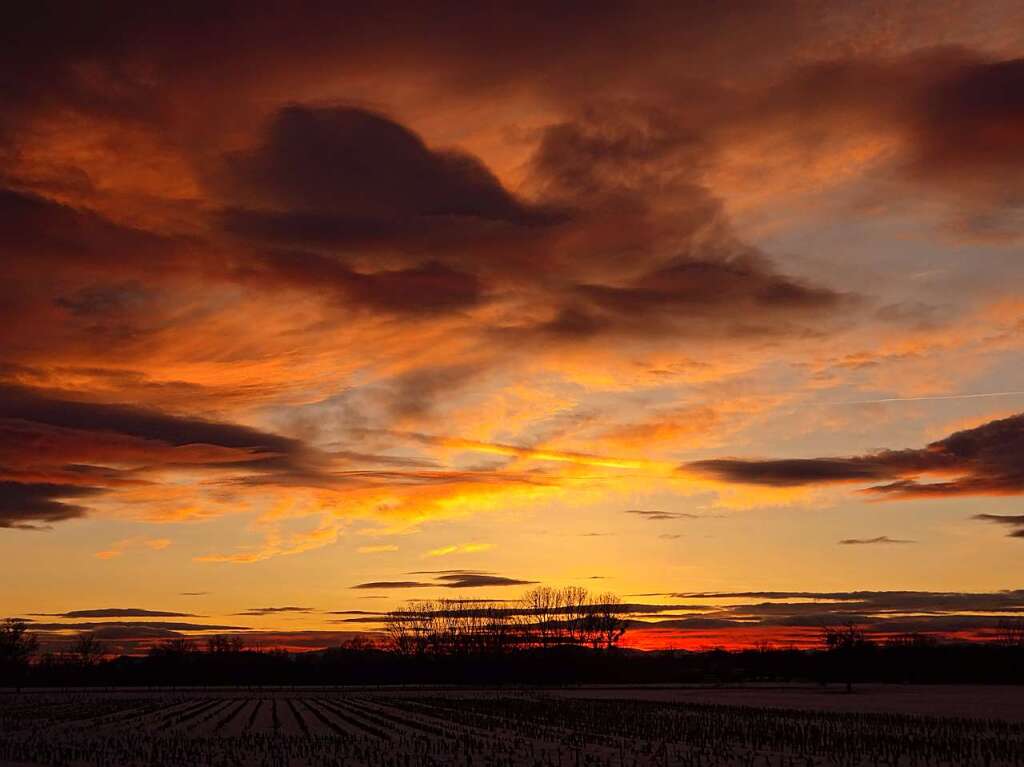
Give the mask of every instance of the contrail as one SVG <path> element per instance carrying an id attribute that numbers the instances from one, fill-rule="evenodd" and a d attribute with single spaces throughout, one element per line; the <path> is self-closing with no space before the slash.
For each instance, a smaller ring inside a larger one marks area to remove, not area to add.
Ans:
<path id="1" fill-rule="evenodd" d="M 975 393 L 952 395 L 945 395 L 910 397 L 900 397 L 873 399 L 839 402 L 833 404 L 840 405 L 867 404 L 901 402 L 944 400 L 950 400 L 1003 397 L 1012 396 L 1024 396 L 1024 391 L 1007 391 L 1003 392 Z"/>

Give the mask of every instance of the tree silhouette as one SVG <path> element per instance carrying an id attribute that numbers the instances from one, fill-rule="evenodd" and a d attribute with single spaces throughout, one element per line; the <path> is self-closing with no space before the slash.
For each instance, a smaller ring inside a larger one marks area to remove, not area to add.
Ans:
<path id="1" fill-rule="evenodd" d="M 851 694 L 853 687 L 853 678 L 857 670 L 858 662 L 863 656 L 865 651 L 873 646 L 866 636 L 864 631 L 854 623 L 850 622 L 840 626 L 827 626 L 823 629 L 822 640 L 830 656 L 840 665 L 841 675 L 845 678 L 846 692 Z"/>
<path id="2" fill-rule="evenodd" d="M 541 586 L 529 591 L 516 603 L 455 600 L 417 601 L 405 608 L 388 613 L 385 618 L 385 627 L 391 648 L 400 654 L 410 656 L 498 656 L 516 649 L 547 648 L 563 646 L 590 646 L 595 649 L 614 647 L 624 634 L 627 624 L 622 618 L 623 608 L 620 598 L 613 594 L 594 596 L 582 587 L 556 588 Z"/>
<path id="3" fill-rule="evenodd" d="M 207 642 L 207 652 L 212 655 L 219 656 L 223 656 L 236 655 L 242 652 L 244 648 L 244 639 L 240 636 L 231 636 L 217 635 L 209 638 Z"/>
<path id="4" fill-rule="evenodd" d="M 1001 618 L 996 633 L 996 641 L 1001 644 L 1010 647 L 1024 647 L 1024 620 L 1018 619 Z"/>
<path id="5" fill-rule="evenodd" d="M 628 625 L 627 621 L 622 618 L 623 609 L 621 599 L 611 592 L 600 595 L 597 599 L 597 603 L 595 611 L 595 634 L 606 649 L 611 649 L 616 646 L 624 634 Z"/>
<path id="6" fill-rule="evenodd" d="M 557 627 L 558 619 L 559 598 L 557 590 L 549 586 L 539 586 L 525 593 L 521 600 L 522 611 L 519 615 L 521 627 L 523 634 L 542 646 L 547 646 L 558 641 L 558 631 Z"/>
<path id="7" fill-rule="evenodd" d="M 0 684 L 12 685 L 20 689 L 31 658 L 38 648 L 38 639 L 32 634 L 28 633 L 28 626 L 25 621 L 13 618 L 7 618 L 0 625 Z"/>
<path id="8" fill-rule="evenodd" d="M 73 646 L 71 653 L 76 663 L 84 669 L 92 668 L 101 661 L 106 651 L 105 645 L 96 638 L 95 634 L 88 632 L 84 632 L 79 634 L 78 638 Z"/>

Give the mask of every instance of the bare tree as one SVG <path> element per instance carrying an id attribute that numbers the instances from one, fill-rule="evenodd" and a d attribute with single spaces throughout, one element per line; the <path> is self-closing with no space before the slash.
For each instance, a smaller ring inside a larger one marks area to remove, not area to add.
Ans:
<path id="1" fill-rule="evenodd" d="M 886 648 L 895 649 L 904 649 L 919 650 L 932 648 L 937 645 L 937 640 L 931 635 L 913 632 L 889 636 L 884 643 Z"/>
<path id="2" fill-rule="evenodd" d="M 207 641 L 207 652 L 213 655 L 236 655 L 242 652 L 244 648 L 244 640 L 241 636 L 235 635 L 218 635 L 210 637 Z"/>
<path id="3" fill-rule="evenodd" d="M 624 634 L 628 625 L 626 620 L 622 617 L 623 613 L 622 600 L 615 594 L 609 592 L 599 596 L 596 601 L 595 612 L 595 633 L 607 650 L 616 646 Z"/>
<path id="4" fill-rule="evenodd" d="M 72 656 L 77 665 L 84 668 L 90 668 L 98 664 L 106 652 L 106 646 L 91 632 L 83 632 L 78 635 L 71 651 Z"/>
<path id="5" fill-rule="evenodd" d="M 582 587 L 553 588 L 542 586 L 528 591 L 516 605 L 474 600 L 446 600 L 413 602 L 405 609 L 387 613 L 385 624 L 391 647 L 402 655 L 464 655 L 501 654 L 514 647 L 547 647 L 566 644 L 611 648 L 621 639 L 626 627 L 621 600 L 615 594 L 605 594 L 595 597 Z"/>
<path id="6" fill-rule="evenodd" d="M 578 586 L 568 586 L 558 591 L 559 611 L 563 617 L 560 631 L 563 642 L 571 644 L 586 644 L 591 622 L 592 606 L 588 590 Z"/>
<path id="7" fill-rule="evenodd" d="M 822 641 L 828 652 L 840 662 L 845 679 L 846 693 L 851 693 L 856 661 L 863 651 L 872 646 L 864 631 L 854 623 L 850 622 L 840 626 L 827 626 L 823 628 Z"/>
<path id="8" fill-rule="evenodd" d="M 38 648 L 38 641 L 34 634 L 28 633 L 28 625 L 25 621 L 13 618 L 7 618 L 0 625 L 0 677 L 6 685 L 12 683 L 20 690 L 22 681 L 31 659 Z"/>
<path id="9" fill-rule="evenodd" d="M 483 609 L 484 631 L 484 641 L 483 650 L 492 654 L 502 654 L 508 651 L 514 639 L 514 630 L 512 618 L 508 609 L 496 604 L 490 604 Z"/>
<path id="10" fill-rule="evenodd" d="M 406 609 L 393 611 L 386 616 L 385 625 L 392 647 L 401 654 L 418 656 L 437 651 L 440 647 L 444 628 L 437 603 L 430 601 L 411 602 Z"/>
<path id="11" fill-rule="evenodd" d="M 999 620 L 996 632 L 996 641 L 1001 644 L 1012 647 L 1020 647 L 1024 646 L 1024 619 L 1017 619 L 1003 618 Z"/>
<path id="12" fill-rule="evenodd" d="M 385 617 L 385 630 L 388 636 L 391 648 L 396 652 L 402 655 L 411 655 L 415 654 L 417 646 L 414 629 L 414 620 L 408 611 L 390 611 Z"/>
<path id="13" fill-rule="evenodd" d="M 183 662 L 196 654 L 197 648 L 194 642 L 188 639 L 183 638 L 166 640 L 149 648 L 149 657 L 160 658 L 172 662 L 179 663 Z"/>
<path id="14" fill-rule="evenodd" d="M 354 652 L 365 652 L 380 649 L 374 640 L 362 634 L 357 635 L 341 643 L 340 648 Z"/>
<path id="15" fill-rule="evenodd" d="M 521 626 L 525 632 L 524 640 L 544 646 L 548 646 L 558 640 L 559 628 L 558 629 L 560 599 L 558 591 L 548 586 L 539 586 L 525 593 L 521 601 L 522 614 Z"/>

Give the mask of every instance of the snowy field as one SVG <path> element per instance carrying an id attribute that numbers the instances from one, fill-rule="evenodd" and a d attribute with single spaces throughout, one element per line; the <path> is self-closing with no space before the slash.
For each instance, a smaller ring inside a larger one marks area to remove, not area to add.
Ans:
<path id="1" fill-rule="evenodd" d="M 38 691 L 0 694 L 0 763 L 7 765 L 251 765 L 280 767 L 302 765 L 574 767 L 690 766 L 787 767 L 883 765 L 892 766 L 1024 765 L 1024 721 L 1020 688 L 869 687 L 849 695 L 813 688 L 654 688 L 646 687 L 506 691 L 482 690 L 369 689 L 169 691 Z"/>

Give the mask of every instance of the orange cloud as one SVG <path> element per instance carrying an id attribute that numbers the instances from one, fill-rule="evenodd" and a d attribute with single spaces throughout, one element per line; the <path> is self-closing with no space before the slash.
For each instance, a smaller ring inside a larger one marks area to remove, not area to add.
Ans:
<path id="1" fill-rule="evenodd" d="M 446 556 L 451 554 L 464 553 L 474 553 L 491 550 L 495 548 L 495 544 L 489 543 L 468 543 L 464 544 L 453 544 L 435 548 L 425 552 L 422 556 L 426 558 Z"/>

